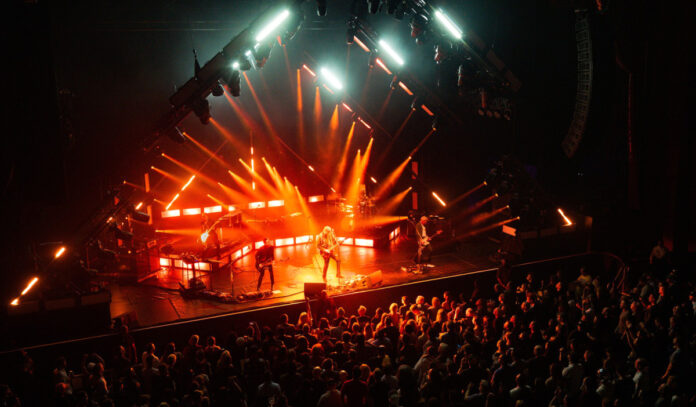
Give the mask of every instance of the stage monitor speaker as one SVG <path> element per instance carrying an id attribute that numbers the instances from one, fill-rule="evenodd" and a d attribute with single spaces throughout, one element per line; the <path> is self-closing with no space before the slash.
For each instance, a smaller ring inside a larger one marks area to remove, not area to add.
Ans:
<path id="1" fill-rule="evenodd" d="M 318 297 L 321 292 L 322 291 L 326 289 L 326 283 L 311 283 L 305 282 L 304 285 L 304 293 L 306 298 L 311 298 Z"/>
<path id="2" fill-rule="evenodd" d="M 377 270 L 367 276 L 368 286 L 370 288 L 372 288 L 378 286 L 382 284 L 383 278 L 382 272 L 381 270 Z"/>

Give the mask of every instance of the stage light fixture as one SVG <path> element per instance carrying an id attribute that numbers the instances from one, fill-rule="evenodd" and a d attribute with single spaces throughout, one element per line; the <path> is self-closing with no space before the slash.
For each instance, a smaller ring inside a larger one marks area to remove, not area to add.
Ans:
<path id="1" fill-rule="evenodd" d="M 381 4 L 381 0 L 368 0 L 369 6 L 369 12 L 372 14 L 377 14 L 379 11 Z"/>
<path id="2" fill-rule="evenodd" d="M 230 92 L 234 97 L 239 97 L 241 92 L 241 75 L 239 70 L 232 68 L 224 79 L 224 80 L 227 85 Z"/>
<path id="3" fill-rule="evenodd" d="M 355 34 L 355 30 L 349 27 L 346 32 L 346 42 L 348 45 L 352 45 L 354 42 Z"/>
<path id="4" fill-rule="evenodd" d="M 193 103 L 192 107 L 194 112 L 201 122 L 203 124 L 208 124 L 211 117 L 210 110 L 209 102 L 205 99 L 198 99 Z"/>
<path id="5" fill-rule="evenodd" d="M 430 116 L 434 116 L 434 113 L 424 104 L 423 103 L 420 107 Z"/>
<path id="6" fill-rule="evenodd" d="M 404 65 L 404 61 L 402 57 L 393 49 L 389 43 L 382 39 L 380 39 L 378 43 L 395 62 L 400 66 Z"/>
<path id="7" fill-rule="evenodd" d="M 463 33 L 453 21 L 445 14 L 440 10 L 436 10 L 435 15 L 436 19 L 449 31 L 451 35 L 457 39 L 462 39 Z"/>
<path id="8" fill-rule="evenodd" d="M 66 247 L 64 246 L 62 246 L 55 252 L 54 257 L 56 259 L 60 258 L 65 252 L 66 251 Z"/>
<path id="9" fill-rule="evenodd" d="M 294 19 L 291 23 L 290 28 L 286 30 L 283 36 L 283 42 L 284 44 L 292 40 L 302 27 L 305 19 L 305 15 L 300 8 L 293 13 Z"/>
<path id="10" fill-rule="evenodd" d="M 249 69 L 254 68 L 255 70 L 258 69 L 258 68 L 256 64 L 256 60 L 251 50 L 247 50 L 244 54 L 246 62 L 249 64 Z"/>
<path id="11" fill-rule="evenodd" d="M 256 44 L 252 50 L 252 54 L 254 59 L 255 65 L 255 69 L 261 69 L 265 64 L 270 56 L 271 50 L 275 42 L 271 41 L 266 43 L 260 44 Z"/>
<path id="12" fill-rule="evenodd" d="M 565 221 L 567 223 L 563 226 L 570 226 L 573 224 L 571 220 L 567 217 L 561 208 L 557 208 L 557 210 L 558 212 Z"/>
<path id="13" fill-rule="evenodd" d="M 398 85 L 410 96 L 414 95 L 413 94 L 413 93 L 403 82 L 399 82 Z"/>
<path id="14" fill-rule="evenodd" d="M 170 130 L 167 131 L 167 136 L 174 141 L 178 143 L 182 143 L 186 142 L 186 138 L 178 127 L 175 127 Z"/>
<path id="15" fill-rule="evenodd" d="M 392 90 L 396 89 L 397 85 L 398 87 L 400 83 L 398 79 L 398 76 L 394 75 L 390 83 L 390 87 Z"/>
<path id="16" fill-rule="evenodd" d="M 110 228 L 116 238 L 122 240 L 132 240 L 133 238 L 133 233 L 124 230 L 119 228 L 116 224 L 111 224 Z"/>
<path id="17" fill-rule="evenodd" d="M 232 68 L 235 69 L 242 71 L 247 71 L 251 69 L 252 68 L 252 64 L 250 60 L 251 52 L 247 51 L 248 52 L 244 54 L 244 56 L 240 61 L 236 61 L 232 64 Z"/>
<path id="18" fill-rule="evenodd" d="M 472 83 L 472 78 L 473 72 L 470 65 L 462 64 L 458 66 L 457 73 L 457 81 L 458 93 L 461 97 L 467 93 L 467 87 L 469 91 L 474 90 L 470 86 Z"/>
<path id="19" fill-rule="evenodd" d="M 305 64 L 303 64 L 302 67 L 307 72 L 314 77 L 316 77 L 317 76 L 315 72 L 314 72 Z"/>
<path id="20" fill-rule="evenodd" d="M 320 70 L 320 71 L 324 78 L 334 90 L 342 90 L 343 86 L 338 77 L 333 74 L 328 68 L 324 67 L 323 66 Z"/>
<path id="21" fill-rule="evenodd" d="M 421 102 L 421 98 L 419 97 L 415 97 L 412 102 L 410 108 L 411 106 L 411 110 L 415 110 L 420 106 Z"/>
<path id="22" fill-rule="evenodd" d="M 27 285 L 22 292 L 21 291 L 20 297 L 26 295 L 33 287 L 38 281 L 39 279 L 38 277 L 34 277 Z"/>
<path id="23" fill-rule="evenodd" d="M 383 62 L 380 58 L 376 58 L 375 63 L 379 66 L 389 75 L 392 75 L 392 73 Z"/>
<path id="24" fill-rule="evenodd" d="M 369 53 L 371 52 L 370 48 L 361 41 L 356 35 L 354 38 L 355 43 L 357 43 L 364 51 Z"/>
<path id="25" fill-rule="evenodd" d="M 436 44 L 434 48 L 435 51 L 434 60 L 437 64 L 441 64 L 443 61 L 447 59 L 449 55 L 449 51 L 445 45 L 441 44 Z"/>
<path id="26" fill-rule="evenodd" d="M 224 94 L 224 90 L 222 85 L 221 85 L 219 81 L 212 87 L 212 88 L 211 92 L 213 96 L 218 97 L 222 96 Z"/>
<path id="27" fill-rule="evenodd" d="M 350 45 L 354 43 L 355 37 L 357 33 L 357 26 L 356 19 L 358 19 L 354 17 L 349 20 L 347 24 L 348 26 L 346 33 L 346 43 Z"/>
<path id="28" fill-rule="evenodd" d="M 420 37 L 424 32 L 426 28 L 428 21 L 427 17 L 422 14 L 416 14 L 412 17 L 409 25 L 411 29 L 411 37 L 416 38 Z"/>
<path id="29" fill-rule="evenodd" d="M 318 0 L 316 1 L 317 5 L 317 15 L 322 17 L 326 15 L 327 11 L 327 0 Z"/>
<path id="30" fill-rule="evenodd" d="M 140 211 L 139 211 L 134 207 L 130 207 L 128 211 L 131 218 L 134 220 L 145 223 L 149 223 L 150 217 L 147 213 Z"/>
<path id="31" fill-rule="evenodd" d="M 96 257 L 105 261 L 111 261 L 117 259 L 117 254 L 115 251 L 111 250 L 105 248 L 100 240 L 96 240 L 89 244 L 90 248 L 94 249 L 94 253 Z"/>
<path id="32" fill-rule="evenodd" d="M 432 191 L 432 196 L 444 207 L 446 207 L 447 206 L 445 201 L 441 198 L 440 198 L 436 192 Z"/>
<path id="33" fill-rule="evenodd" d="M 289 10 L 284 9 L 277 15 L 265 26 L 258 32 L 255 38 L 256 42 L 259 43 L 264 40 L 267 36 L 280 26 L 287 18 L 290 14 Z"/>

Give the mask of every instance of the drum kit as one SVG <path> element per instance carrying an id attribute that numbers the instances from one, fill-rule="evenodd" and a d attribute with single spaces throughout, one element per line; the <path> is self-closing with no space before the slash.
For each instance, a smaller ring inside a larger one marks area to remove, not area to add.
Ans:
<path id="1" fill-rule="evenodd" d="M 362 196 L 357 206 L 357 212 L 354 205 L 348 204 L 346 198 L 340 198 L 336 200 L 336 212 L 346 217 L 350 217 L 351 218 L 355 217 L 356 211 L 360 216 L 365 217 L 374 216 L 376 207 L 373 198 L 366 196 Z"/>

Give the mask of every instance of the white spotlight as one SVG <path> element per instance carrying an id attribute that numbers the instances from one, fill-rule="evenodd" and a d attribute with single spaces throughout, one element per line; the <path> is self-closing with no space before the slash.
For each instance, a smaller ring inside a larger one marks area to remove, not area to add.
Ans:
<path id="1" fill-rule="evenodd" d="M 282 12 L 275 17 L 264 27 L 258 33 L 255 38 L 257 42 L 261 42 L 265 38 L 283 22 L 290 14 L 288 10 L 284 9 Z"/>
<path id="2" fill-rule="evenodd" d="M 324 77 L 331 87 L 337 90 L 342 90 L 343 86 L 339 79 L 328 69 L 326 67 L 322 67 L 320 70 L 321 73 Z"/>
<path id="3" fill-rule="evenodd" d="M 400 66 L 404 64 L 404 61 L 389 44 L 385 41 L 381 39 L 380 38 L 379 43 L 379 44 L 396 63 Z"/>
<path id="4" fill-rule="evenodd" d="M 439 10 L 435 10 L 435 16 L 442 25 L 444 25 L 447 30 L 457 39 L 462 39 L 463 33 L 457 26 L 449 17 Z"/>

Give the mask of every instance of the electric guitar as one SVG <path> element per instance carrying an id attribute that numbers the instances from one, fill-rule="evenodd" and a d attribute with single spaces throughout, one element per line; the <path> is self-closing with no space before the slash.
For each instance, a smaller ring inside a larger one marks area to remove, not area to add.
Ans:
<path id="1" fill-rule="evenodd" d="M 320 254 L 324 257 L 328 257 L 334 254 L 334 250 L 340 246 L 347 238 L 342 238 L 344 239 L 337 239 L 337 243 L 328 248 L 319 248 Z"/>
<path id="2" fill-rule="evenodd" d="M 288 261 L 289 257 L 285 257 L 285 258 L 277 260 L 274 260 L 270 259 L 260 263 L 257 263 L 256 266 L 257 269 L 260 270 L 265 267 Z"/>
<path id="3" fill-rule="evenodd" d="M 442 230 L 438 230 L 431 236 L 426 237 L 422 237 L 418 234 L 418 242 L 419 248 L 423 248 L 429 244 L 433 238 L 439 235 L 444 232 Z"/>

